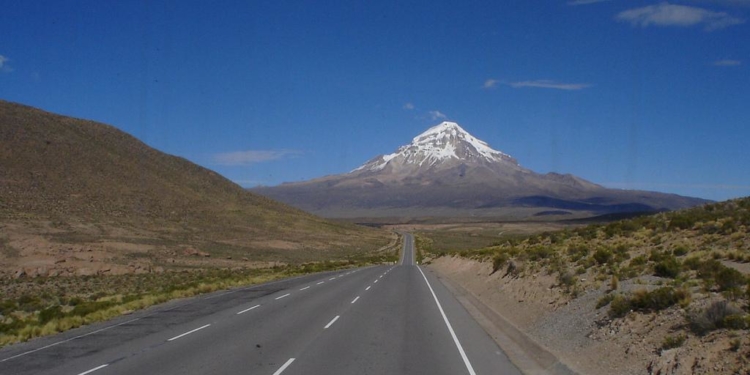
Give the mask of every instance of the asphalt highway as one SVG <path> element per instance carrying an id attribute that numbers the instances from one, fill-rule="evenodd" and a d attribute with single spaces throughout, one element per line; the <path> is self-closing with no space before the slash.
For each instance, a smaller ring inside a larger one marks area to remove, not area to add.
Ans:
<path id="1" fill-rule="evenodd" d="M 110 321 L 4 348 L 0 352 L 0 374 L 108 375 L 113 374 L 241 374 L 285 375 L 388 374 L 516 374 L 520 373 L 490 337 L 474 320 L 434 274 L 414 263 L 413 236 L 406 234 L 400 264 L 368 267 L 299 277 L 265 284 L 219 292 L 183 301 L 175 301 Z"/>

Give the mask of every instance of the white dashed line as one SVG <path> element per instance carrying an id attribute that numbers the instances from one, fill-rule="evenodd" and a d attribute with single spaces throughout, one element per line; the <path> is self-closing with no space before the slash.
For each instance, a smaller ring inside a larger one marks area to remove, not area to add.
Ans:
<path id="1" fill-rule="evenodd" d="M 324 329 L 328 329 L 331 326 L 338 320 L 340 316 L 338 315 L 330 321 L 324 328 Z"/>
<path id="2" fill-rule="evenodd" d="M 351 304 L 353 304 L 361 297 L 357 296 L 354 300 L 351 301 Z"/>
<path id="3" fill-rule="evenodd" d="M 296 359 L 294 358 L 290 358 L 287 362 L 278 369 L 273 375 L 279 375 Z"/>
<path id="4" fill-rule="evenodd" d="M 377 279 L 373 282 L 376 283 L 378 282 L 378 279 Z"/>
<path id="5" fill-rule="evenodd" d="M 320 282 L 319 282 L 315 285 L 320 285 L 324 283 L 326 281 L 322 281 Z"/>
<path id="6" fill-rule="evenodd" d="M 365 290 L 367 291 L 368 290 L 372 287 L 370 286 L 368 286 Z"/>
<path id="7" fill-rule="evenodd" d="M 298 290 L 303 291 L 310 288 L 310 286 L 307 286 Z"/>
<path id="8" fill-rule="evenodd" d="M 254 309 L 261 306 L 262 305 L 256 305 L 254 306 L 249 308 L 241 311 L 235 314 L 238 315 L 239 315 L 246 312 Z"/>
<path id="9" fill-rule="evenodd" d="M 192 330 L 174 337 L 167 340 L 168 341 L 172 341 L 180 338 L 195 332 L 208 327 L 212 324 L 207 324 L 203 326 Z"/>
<path id="10" fill-rule="evenodd" d="M 85 375 L 93 372 L 108 366 L 108 364 L 103 364 L 105 365 L 102 365 L 84 372 L 83 372 L 77 375 Z"/>
<path id="11" fill-rule="evenodd" d="M 286 297 L 290 295 L 290 293 L 286 293 L 288 294 L 285 294 L 281 296 L 275 298 L 275 300 L 279 300 Z"/>
<path id="12" fill-rule="evenodd" d="M 330 281 L 335 280 L 335 277 L 333 277 L 328 280 Z"/>

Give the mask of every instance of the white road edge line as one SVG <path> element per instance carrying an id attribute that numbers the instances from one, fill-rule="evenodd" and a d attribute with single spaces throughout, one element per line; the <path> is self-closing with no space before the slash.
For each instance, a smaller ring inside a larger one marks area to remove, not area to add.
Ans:
<path id="1" fill-rule="evenodd" d="M 331 326 L 338 320 L 340 316 L 338 315 L 330 321 L 324 328 L 324 329 L 328 329 Z"/>
<path id="2" fill-rule="evenodd" d="M 287 362 L 278 369 L 273 375 L 279 375 L 296 359 L 294 358 L 290 358 Z"/>
<path id="3" fill-rule="evenodd" d="M 357 296 L 354 300 L 351 301 L 351 304 L 353 304 L 361 297 Z"/>
<path id="4" fill-rule="evenodd" d="M 104 364 L 104 365 L 99 366 L 89 370 L 81 373 L 77 375 L 85 375 L 93 372 L 108 366 L 108 364 Z"/>
<path id="5" fill-rule="evenodd" d="M 417 267 L 424 279 L 437 305 L 447 327 L 461 356 L 470 375 L 476 375 L 476 374 L 472 366 L 449 321 L 434 291 L 421 268 Z"/>
<path id="6" fill-rule="evenodd" d="M 285 294 L 281 296 L 275 298 L 275 300 L 279 300 L 286 297 L 290 295 L 292 293 L 288 293 L 286 294 Z"/>
<path id="7" fill-rule="evenodd" d="M 298 290 L 303 291 L 310 288 L 310 286 L 307 286 Z"/>
<path id="8" fill-rule="evenodd" d="M 69 339 L 57 342 L 32 350 L 15 355 L 4 359 L 0 360 L 0 363 L 29 354 L 39 351 L 61 344 L 65 343 L 97 333 L 113 328 L 133 322 L 142 319 L 140 318 L 136 318 L 125 322 L 114 325 L 109 326 L 81 335 L 73 337 Z"/>
<path id="9" fill-rule="evenodd" d="M 203 326 L 192 330 L 174 337 L 167 340 L 168 341 L 172 341 L 180 338 L 195 332 L 202 329 L 209 327 L 212 324 L 207 324 Z"/>
<path id="10" fill-rule="evenodd" d="M 238 315 L 239 315 L 251 310 L 252 310 L 261 306 L 260 304 L 258 305 L 256 305 L 247 309 L 241 311 L 235 314 Z"/>

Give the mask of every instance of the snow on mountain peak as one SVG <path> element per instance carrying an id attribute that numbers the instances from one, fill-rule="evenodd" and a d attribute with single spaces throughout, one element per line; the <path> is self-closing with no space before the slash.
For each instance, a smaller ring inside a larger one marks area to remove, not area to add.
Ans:
<path id="1" fill-rule="evenodd" d="M 415 165 L 419 167 L 430 167 L 440 162 L 452 159 L 459 161 L 473 161 L 494 163 L 499 162 L 509 162 L 517 164 L 513 158 L 506 154 L 493 149 L 485 142 L 474 137 L 454 122 L 445 121 L 427 130 L 414 138 L 410 144 L 401 147 L 394 153 L 377 157 L 353 171 L 380 171 L 393 161 L 403 165 Z"/>

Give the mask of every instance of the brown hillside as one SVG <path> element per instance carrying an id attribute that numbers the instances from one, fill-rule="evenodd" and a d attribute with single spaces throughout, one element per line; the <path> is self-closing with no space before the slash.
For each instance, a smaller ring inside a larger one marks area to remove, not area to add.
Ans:
<path id="1" fill-rule="evenodd" d="M 52 268 L 49 257 L 60 261 L 67 251 L 102 252 L 100 257 L 110 263 L 132 263 L 133 258 L 145 258 L 150 263 L 163 261 L 160 256 L 173 258 L 195 249 L 215 256 L 281 261 L 312 260 L 324 254 L 344 256 L 352 249 L 378 248 L 389 241 L 386 234 L 370 229 L 333 223 L 249 192 L 214 172 L 183 159 L 160 152 L 112 126 L 53 114 L 22 105 L 0 101 L 0 233 L 1 267 L 25 266 L 24 260 L 34 259 L 33 264 Z"/>

